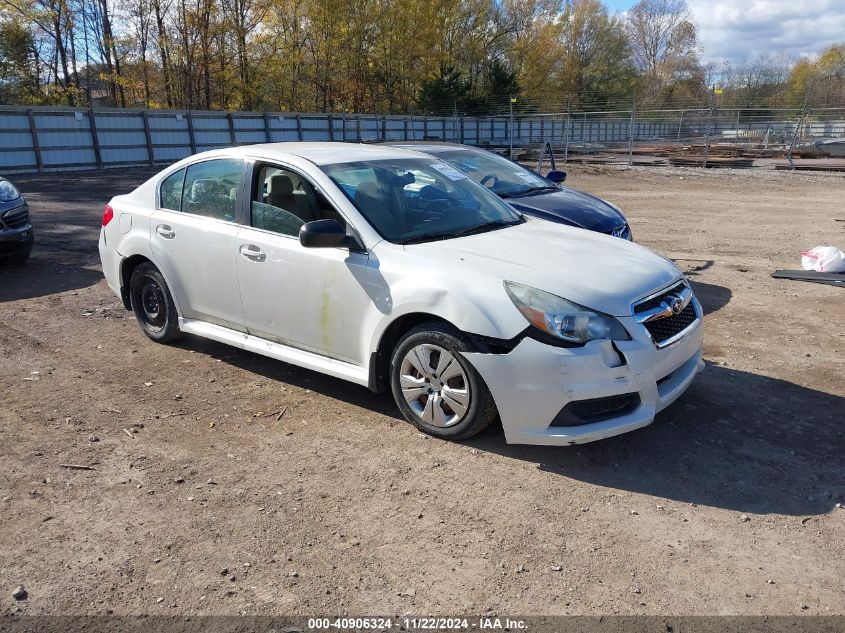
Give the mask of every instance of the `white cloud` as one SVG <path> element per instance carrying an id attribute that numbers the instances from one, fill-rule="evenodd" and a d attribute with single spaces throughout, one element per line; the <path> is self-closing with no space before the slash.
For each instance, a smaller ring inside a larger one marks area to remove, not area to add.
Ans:
<path id="1" fill-rule="evenodd" d="M 687 0 L 694 15 L 703 47 L 703 54 L 706 61 L 714 61 L 724 59 L 740 64 L 752 61 L 762 54 L 786 55 L 793 58 L 804 56 L 815 56 L 831 45 L 845 43 L 845 2 L 841 0 Z"/>

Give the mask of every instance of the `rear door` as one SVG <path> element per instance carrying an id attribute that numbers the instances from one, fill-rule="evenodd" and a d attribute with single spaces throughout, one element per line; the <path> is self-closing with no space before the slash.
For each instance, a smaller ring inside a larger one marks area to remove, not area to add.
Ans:
<path id="1" fill-rule="evenodd" d="M 238 285 L 235 237 L 239 228 L 236 222 L 243 181 L 244 161 L 238 159 L 220 158 L 193 163 L 167 177 L 160 186 L 158 207 L 151 218 L 151 244 L 183 317 L 201 320 L 244 331 L 244 320 Z"/>
<path id="2" fill-rule="evenodd" d="M 247 215 L 237 240 L 237 263 L 246 327 L 250 334 L 355 364 L 364 366 L 366 353 L 360 335 L 362 322 L 372 302 L 365 290 L 368 257 L 366 253 L 343 248 L 303 248 L 298 239 L 299 228 L 307 221 L 332 218 L 346 225 L 346 220 L 301 170 L 282 165 L 258 162 L 253 166 Z"/>

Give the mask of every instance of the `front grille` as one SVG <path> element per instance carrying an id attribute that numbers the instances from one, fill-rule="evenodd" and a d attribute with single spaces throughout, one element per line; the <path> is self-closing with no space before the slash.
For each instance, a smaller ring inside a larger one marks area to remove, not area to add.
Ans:
<path id="1" fill-rule="evenodd" d="M 660 344 L 678 334 L 693 324 L 697 318 L 693 302 L 690 302 L 683 311 L 678 314 L 668 317 L 646 322 L 643 324 L 655 342 Z"/>
<path id="2" fill-rule="evenodd" d="M 613 396 L 574 401 L 566 405 L 555 417 L 550 426 L 557 427 L 569 427 L 598 422 L 630 414 L 639 407 L 641 401 L 638 393 L 630 393 Z"/>
<path id="3" fill-rule="evenodd" d="M 2 223 L 9 229 L 15 229 L 22 228 L 28 225 L 29 221 L 28 210 L 26 206 L 23 206 L 7 212 L 2 217 Z"/>
<path id="4" fill-rule="evenodd" d="M 657 296 L 637 304 L 634 309 L 634 314 L 637 315 L 659 306 L 666 296 L 667 295 L 674 294 L 680 291 L 686 287 L 685 282 L 681 282 L 662 292 Z"/>

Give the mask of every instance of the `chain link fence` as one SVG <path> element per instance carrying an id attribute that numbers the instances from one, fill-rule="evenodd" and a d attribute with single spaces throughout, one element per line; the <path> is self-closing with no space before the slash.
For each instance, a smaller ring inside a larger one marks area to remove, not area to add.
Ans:
<path id="1" fill-rule="evenodd" d="M 635 109 L 601 112 L 572 112 L 542 115 L 548 129 L 564 131 L 544 139 L 519 135 L 520 127 L 516 123 L 514 145 L 522 150 L 526 158 L 533 158 L 530 149 L 537 141 L 549 141 L 558 162 L 615 163 L 651 166 L 669 165 L 680 166 L 788 169 L 812 169 L 845 171 L 845 108 L 807 109 L 765 108 L 709 108 L 700 108 L 639 111 Z"/>

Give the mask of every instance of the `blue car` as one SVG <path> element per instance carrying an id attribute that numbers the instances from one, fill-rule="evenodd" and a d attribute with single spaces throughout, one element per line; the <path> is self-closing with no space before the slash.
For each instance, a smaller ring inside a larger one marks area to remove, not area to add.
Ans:
<path id="1" fill-rule="evenodd" d="M 501 156 L 488 151 L 464 145 L 432 142 L 389 143 L 389 145 L 427 153 L 450 164 L 480 184 L 490 189 L 522 213 L 550 221 L 586 229 L 633 241 L 631 230 L 625 217 L 618 207 L 598 197 L 561 185 L 566 178 L 565 172 L 552 171 L 545 177 Z"/>
<path id="2" fill-rule="evenodd" d="M 34 242 L 34 236 L 26 201 L 16 188 L 7 180 L 0 176 L 0 261 L 4 260 L 14 263 L 22 263 L 28 259 Z"/>

